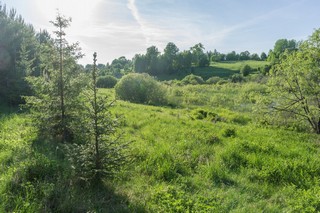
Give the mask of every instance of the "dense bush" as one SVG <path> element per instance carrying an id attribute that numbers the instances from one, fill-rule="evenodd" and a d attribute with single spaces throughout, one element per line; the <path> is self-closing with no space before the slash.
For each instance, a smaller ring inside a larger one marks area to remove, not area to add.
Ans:
<path id="1" fill-rule="evenodd" d="M 108 75 L 104 76 L 98 77 L 97 82 L 97 87 L 100 88 L 112 88 L 116 85 L 118 81 L 117 78 L 114 77 L 110 75 Z"/>
<path id="2" fill-rule="evenodd" d="M 166 89 L 163 85 L 147 74 L 132 73 L 125 76 L 119 81 L 115 87 L 116 94 L 116 98 L 136 103 L 139 103 L 155 105 L 162 105 L 167 103 L 167 93 Z"/>
<path id="3" fill-rule="evenodd" d="M 207 57 L 202 57 L 199 61 L 199 67 L 205 67 L 209 66 L 210 62 Z"/>
<path id="4" fill-rule="evenodd" d="M 191 85 L 203 84 L 205 83 L 201 76 L 197 76 L 197 75 L 190 74 L 183 78 L 181 82 L 184 84 L 193 84 Z"/>
<path id="5" fill-rule="evenodd" d="M 259 72 L 265 75 L 268 74 L 272 66 L 270 65 L 263 65 L 265 66 L 261 67 L 258 68 Z"/>
<path id="6" fill-rule="evenodd" d="M 206 81 L 207 84 L 216 84 L 221 80 L 223 80 L 221 78 L 217 76 L 212 76 L 214 77 L 211 77 L 208 79 Z"/>
<path id="7" fill-rule="evenodd" d="M 248 65 L 247 64 L 245 65 L 241 68 L 240 73 L 244 76 L 248 76 L 252 70 L 252 68 Z"/>
<path id="8" fill-rule="evenodd" d="M 243 82 L 245 80 L 243 76 L 240 74 L 235 74 L 231 76 L 231 81 L 232 83 L 236 83 Z"/>

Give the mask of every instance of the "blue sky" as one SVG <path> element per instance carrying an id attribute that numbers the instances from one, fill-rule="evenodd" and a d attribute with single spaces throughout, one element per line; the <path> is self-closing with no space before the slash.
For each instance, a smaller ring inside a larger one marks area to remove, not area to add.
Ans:
<path id="1" fill-rule="evenodd" d="M 247 50 L 252 53 L 268 52 L 273 46 L 276 40 L 282 38 L 301 40 L 306 39 L 315 29 L 320 27 L 320 0 L 314 0 L 179 0 L 0 0 L 4 4 L 9 8 L 13 7 L 24 17 L 25 21 L 34 25 L 36 29 L 46 29 L 51 33 L 53 29 L 49 21 L 54 19 L 57 8 L 62 14 L 73 19 L 71 26 L 67 31 L 69 42 L 79 41 L 86 57 L 79 62 L 84 64 L 92 62 L 92 54 L 95 50 L 98 54 L 98 63 L 105 63 L 110 62 L 115 58 L 125 56 L 130 59 L 137 53 L 145 53 L 147 46 L 156 45 L 161 52 L 168 42 L 173 42 L 182 50 L 188 49 L 195 44 L 201 42 L 207 51 L 216 49 L 220 52 L 227 53 L 233 50 L 239 52 Z"/>

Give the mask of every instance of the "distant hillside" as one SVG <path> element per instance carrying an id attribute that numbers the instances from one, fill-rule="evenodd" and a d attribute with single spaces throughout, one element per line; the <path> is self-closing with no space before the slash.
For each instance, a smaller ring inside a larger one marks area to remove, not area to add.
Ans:
<path id="1" fill-rule="evenodd" d="M 239 73 L 241 68 L 245 65 L 247 64 L 248 65 L 252 68 L 254 72 L 257 72 L 259 67 L 264 67 L 264 66 L 269 64 L 269 62 L 265 61 L 258 61 L 249 60 L 245 61 L 239 61 L 217 62 L 213 62 L 207 67 L 195 67 L 190 70 L 186 72 L 181 72 L 177 74 L 171 75 L 164 74 L 156 77 L 160 80 L 171 80 L 175 79 L 180 80 L 184 78 L 187 75 L 191 73 L 200 76 L 205 80 L 211 77 L 216 76 L 226 79 L 230 77 L 234 74 Z"/>

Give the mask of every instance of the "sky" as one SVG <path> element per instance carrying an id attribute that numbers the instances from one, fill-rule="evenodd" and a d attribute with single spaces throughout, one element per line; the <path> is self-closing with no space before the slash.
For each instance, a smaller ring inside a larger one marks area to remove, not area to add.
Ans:
<path id="1" fill-rule="evenodd" d="M 131 60 L 135 54 L 145 54 L 147 48 L 154 45 L 162 52 L 168 42 L 174 42 L 180 50 L 186 50 L 198 43 L 203 43 L 206 52 L 215 50 L 224 53 L 235 51 L 239 53 L 247 50 L 251 53 L 267 52 L 272 49 L 276 40 L 284 38 L 288 39 L 303 40 L 307 39 L 315 29 L 320 28 L 320 0 L 314 0 L 0 0 L 1 4 L 6 4 L 7 8 L 15 8 L 22 16 L 26 22 L 31 24 L 38 30 L 46 28 L 51 34 L 54 29 L 49 20 L 54 20 L 58 9 L 61 14 L 72 19 L 71 25 L 67 30 L 67 39 L 70 43 L 79 41 L 83 52 L 86 56 L 78 62 L 82 64 L 92 63 L 92 52 L 98 52 L 98 63 L 106 64 L 116 58 L 124 56 Z"/>

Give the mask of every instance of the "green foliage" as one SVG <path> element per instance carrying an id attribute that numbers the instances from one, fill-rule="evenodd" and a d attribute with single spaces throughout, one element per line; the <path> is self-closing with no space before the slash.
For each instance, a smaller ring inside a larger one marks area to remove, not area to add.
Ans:
<path id="1" fill-rule="evenodd" d="M 297 47 L 298 46 L 296 41 L 295 40 L 279 39 L 275 42 L 274 48 L 273 50 L 275 54 L 279 57 L 280 55 L 281 54 L 285 52 L 285 50 L 289 50 L 290 51 L 295 50 Z"/>
<path id="2" fill-rule="evenodd" d="M 263 67 L 259 67 L 258 69 L 260 72 L 261 73 L 264 75 L 268 74 L 271 68 L 271 65 L 264 65 Z"/>
<path id="3" fill-rule="evenodd" d="M 247 64 L 245 65 L 241 68 L 240 72 L 243 76 L 247 76 L 252 72 L 252 68 L 248 65 Z"/>
<path id="4" fill-rule="evenodd" d="M 106 65 L 102 64 L 98 64 L 97 67 L 99 70 L 99 76 L 111 75 L 117 78 L 121 78 L 124 75 L 129 73 L 133 71 L 132 68 L 132 61 L 123 56 L 113 60 L 110 65 L 109 63 Z M 90 72 L 91 68 L 92 70 L 92 65 L 88 64 L 86 65 L 86 69 Z"/>
<path id="5" fill-rule="evenodd" d="M 263 62 L 264 61 L 267 59 L 267 56 L 265 52 L 262 52 L 260 56 L 260 58 Z"/>
<path id="6" fill-rule="evenodd" d="M 319 93 L 320 89 L 319 84 L 319 77 L 320 79 L 318 62 L 320 57 L 320 53 L 319 38 L 320 30 L 316 30 L 310 38 L 301 44 L 299 50 L 292 52 L 287 51 L 283 53 L 279 63 L 274 68 L 270 74 L 269 87 L 269 91 L 273 94 L 267 102 L 269 110 L 275 110 L 279 115 L 284 114 L 288 118 L 292 117 L 298 119 L 302 119 L 307 122 L 315 133 L 320 134 L 320 127 L 319 98 Z"/>
<path id="7" fill-rule="evenodd" d="M 112 76 L 108 75 L 106 76 L 102 76 L 98 77 L 97 82 L 97 87 L 100 88 L 112 88 L 116 85 L 118 81 L 117 78 L 116 78 Z"/>
<path id="8" fill-rule="evenodd" d="M 298 113 L 284 111 L 285 116 L 300 125 L 299 114 L 308 112 L 306 119 L 319 120 L 317 98 L 319 83 L 318 78 L 319 34 L 318 29 L 309 39 L 301 45 L 299 50 L 293 53 L 283 53 L 280 62 L 270 73 L 269 86 L 251 80 L 238 85 L 228 82 L 209 85 L 180 85 L 170 84 L 170 99 L 174 100 L 176 108 L 159 107 L 128 103 L 120 100 L 115 107 L 110 107 L 108 100 L 99 97 L 106 95 L 110 96 L 118 91 L 111 89 L 101 89 L 97 95 L 96 83 L 90 85 L 92 91 L 88 92 L 79 78 L 78 66 L 74 63 L 76 56 L 72 53 L 64 55 L 66 60 L 63 74 L 64 86 L 71 89 L 66 90 L 66 109 L 72 109 L 67 113 L 68 125 L 72 128 L 74 145 L 51 142 L 49 134 L 36 135 L 39 126 L 45 129 L 54 129 L 59 122 L 59 87 L 58 55 L 51 40 L 42 33 L 41 58 L 36 58 L 43 67 L 39 70 L 40 78 L 30 77 L 35 93 L 28 101 L 32 105 L 31 112 L 38 116 L 39 120 L 31 120 L 24 114 L 4 114 L 14 112 L 1 107 L 0 128 L 0 212 L 253 212 L 320 212 L 319 191 L 320 165 L 318 135 L 307 133 L 304 128 L 300 128 L 304 133 L 286 129 L 284 125 L 273 126 L 262 124 L 259 116 L 253 109 L 263 112 L 260 102 L 267 102 L 269 107 L 266 112 L 299 95 L 299 101 L 293 104 Z M 162 86 L 148 75 L 131 74 L 123 77 L 124 82 L 134 79 L 125 89 L 130 95 L 145 90 L 152 94 L 161 90 Z M 247 63 L 229 62 L 213 64 L 219 67 L 221 73 L 213 73 L 214 67 L 198 68 L 192 70 L 197 74 L 205 71 L 204 79 L 214 76 L 227 77 L 240 71 L 240 67 Z M 124 132 L 123 136 L 126 141 L 133 141 L 127 154 L 134 158 L 134 163 L 123 172 L 121 165 L 126 144 L 119 143 L 117 131 L 120 125 Z M 149 65 L 155 66 L 158 72 L 160 67 L 164 67 L 166 58 L 158 53 L 156 47 L 148 50 L 148 57 L 153 59 Z M 20 66 L 29 71 L 31 59 L 27 60 L 27 49 L 22 46 Z M 94 178 L 98 173 L 101 178 L 98 184 L 88 186 L 87 181 Z M 171 44 L 168 53 L 174 53 L 177 61 L 181 59 L 177 49 Z M 193 53 L 204 51 L 200 44 L 195 46 Z M 206 53 L 205 57 L 222 56 L 216 52 Z M 265 63 L 254 62 L 253 70 Z M 119 121 L 120 115 L 125 115 L 126 121 Z M 117 179 L 108 179 L 117 172 Z M 249 53 L 243 52 L 242 57 L 247 57 Z M 188 51 L 184 53 L 188 57 L 192 54 Z M 154 91 L 149 91 L 155 84 Z M 267 90 L 271 84 L 274 88 Z M 284 118 L 277 117 L 281 122 Z M 60 135 L 49 131 L 53 135 Z"/>
<path id="9" fill-rule="evenodd" d="M 121 123 L 124 132 L 123 139 L 132 141 L 130 154 L 135 160 L 132 166 L 126 168 L 129 172 L 121 172 L 111 183 L 115 188 L 109 188 L 103 184 L 96 188 L 89 187 L 74 176 L 75 172 L 63 156 L 63 149 L 61 145 L 43 141 L 31 144 L 35 137 L 33 128 L 21 120 L 22 115 L 9 116 L 0 121 L 0 146 L 1 168 L 0 199 L 0 211 L 40 211 L 44 209 L 57 212 L 61 211 L 146 212 L 192 211 L 197 212 L 216 211 L 220 212 L 241 211 L 278 211 L 318 211 L 319 148 L 317 135 L 302 133 L 275 128 L 261 127 L 255 123 L 256 118 L 251 108 L 254 104 L 249 100 L 260 94 L 266 95 L 266 86 L 251 82 L 242 84 L 208 85 L 191 85 L 175 87 L 177 96 L 184 101 L 194 99 L 185 106 L 175 109 L 135 104 L 119 101 L 115 107 L 111 107 L 110 111 L 116 115 L 125 114 L 126 120 Z M 198 111 L 202 114 L 214 112 L 223 120 L 214 123 L 209 119 L 189 119 L 192 114 Z M 236 137 L 223 137 L 226 129 L 236 129 Z M 114 90 L 101 89 L 98 93 L 112 95 Z M 30 149 L 39 153 L 30 154 Z M 20 164 L 21 160 L 29 163 Z M 253 122 L 245 121 L 251 118 Z M 246 109 L 239 106 L 246 105 Z M 217 99 L 209 99 L 217 96 Z"/>
<path id="10" fill-rule="evenodd" d="M 96 53 L 94 53 L 94 63 L 92 73 L 92 82 L 89 90 L 83 92 L 85 95 L 83 99 L 83 106 L 85 110 L 81 112 L 81 125 L 78 126 L 77 137 L 78 143 L 68 147 L 68 153 L 70 160 L 75 172 L 75 177 L 89 183 L 100 184 L 103 179 L 112 177 L 119 171 L 126 161 L 125 153 L 127 144 L 121 143 L 120 138 L 117 131 L 118 127 L 118 120 L 114 118 L 109 109 L 112 104 L 107 104 L 107 98 L 103 98 L 98 95 L 97 84 Z"/>
<path id="11" fill-rule="evenodd" d="M 184 78 L 181 81 L 181 83 L 185 85 L 188 84 L 195 85 L 199 84 L 203 84 L 205 83 L 201 76 L 193 75 L 195 74 L 192 74 L 188 75 Z"/>
<path id="12" fill-rule="evenodd" d="M 221 121 L 221 117 L 217 114 L 213 112 L 202 109 L 197 109 L 192 111 L 192 117 L 190 118 L 195 119 L 201 120 L 206 119 L 213 122 Z"/>
<path id="13" fill-rule="evenodd" d="M 72 141 L 74 136 L 73 129 L 73 125 L 79 116 L 77 112 L 81 104 L 80 104 L 78 99 L 80 91 L 85 87 L 85 76 L 81 74 L 79 66 L 76 64 L 76 60 L 82 55 L 78 51 L 78 44 L 69 45 L 64 39 L 64 28 L 70 25 L 70 20 L 69 20 L 59 14 L 57 14 L 56 21 L 52 23 L 58 28 L 56 42 L 48 41 L 50 45 L 44 43 L 41 47 L 45 53 L 50 52 L 50 54 L 44 54 L 42 57 L 43 63 L 46 63 L 46 67 L 41 75 L 37 77 L 28 77 L 27 79 L 33 91 L 34 95 L 25 97 L 26 105 L 30 110 L 34 119 L 34 124 L 39 127 L 39 131 L 44 137 L 53 139 L 59 141 Z"/>
<path id="14" fill-rule="evenodd" d="M 221 80 L 223 80 L 219 77 L 211 77 L 205 81 L 207 82 L 205 83 L 210 84 L 216 84 Z"/>
<path id="15" fill-rule="evenodd" d="M 167 100 L 166 99 L 166 88 L 160 83 L 150 76 L 146 74 L 142 74 L 132 73 L 134 74 L 129 74 L 123 77 L 117 84 L 115 88 L 116 94 L 116 98 L 123 100 L 130 101 L 135 103 L 139 103 L 155 105 L 161 105 L 166 104 Z"/>
<path id="16" fill-rule="evenodd" d="M 36 67 L 35 59 L 38 46 L 35 35 L 35 31 L 32 25 L 26 24 L 21 16 L 16 14 L 16 10 L 12 9 L 7 11 L 6 5 L 3 5 L 0 1 L 0 26 L 1 30 L 0 41 L 0 62 L 1 60 L 0 69 L 0 101 L 3 103 L 9 104 L 13 106 L 23 103 L 22 95 L 30 95 L 31 92 L 27 82 L 23 79 L 27 76 L 36 74 L 31 71 Z"/>
<path id="17" fill-rule="evenodd" d="M 234 83 L 239 83 L 244 81 L 245 80 L 243 76 L 244 75 L 239 74 L 235 74 L 231 76 L 231 82 Z"/>
<path id="18" fill-rule="evenodd" d="M 235 61 L 239 60 L 239 54 L 238 54 L 234 51 L 231 52 L 227 54 L 226 55 L 226 61 Z"/>

